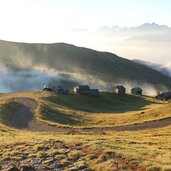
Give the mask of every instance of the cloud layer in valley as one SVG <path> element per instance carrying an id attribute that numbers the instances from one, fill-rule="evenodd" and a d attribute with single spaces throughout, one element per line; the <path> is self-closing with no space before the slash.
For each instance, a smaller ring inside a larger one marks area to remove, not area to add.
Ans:
<path id="1" fill-rule="evenodd" d="M 62 86 L 66 89 L 71 89 L 75 86 L 81 84 L 87 84 L 91 86 L 91 88 L 109 89 L 107 88 L 109 88 L 105 82 L 97 78 L 95 78 L 90 75 L 75 73 L 66 73 L 54 70 L 46 69 L 48 68 L 32 67 L 21 67 L 18 65 L 12 65 L 2 66 L 1 64 L 0 75 L 1 79 L 0 80 L 0 91 L 1 93 L 5 93 L 21 91 L 42 90 L 44 86 L 44 85 L 52 87 L 53 86 L 57 86 L 61 85 Z"/>
<path id="2" fill-rule="evenodd" d="M 106 26 L 102 27 L 97 30 L 92 31 L 80 29 L 75 29 L 65 32 L 66 37 L 61 38 L 61 41 L 63 41 L 75 44 L 79 46 L 83 46 L 103 51 L 108 51 L 116 54 L 123 57 L 131 59 L 139 59 L 147 61 L 154 62 L 161 64 L 166 64 L 171 62 L 171 28 L 165 25 L 161 25 L 154 23 L 146 23 L 136 27 L 132 27 L 128 28 L 126 27 L 112 26 L 110 27 Z"/>
<path id="3" fill-rule="evenodd" d="M 57 30 L 48 34 L 43 36 L 51 37 L 51 43 L 62 42 L 90 48 L 93 49 L 103 51 L 108 51 L 116 54 L 123 57 L 131 59 L 138 59 L 161 64 L 166 64 L 171 62 L 171 48 L 170 50 L 171 44 L 171 28 L 165 25 L 161 25 L 154 23 L 146 23 L 136 27 L 120 27 L 116 25 L 114 26 L 105 26 L 98 29 L 91 30 L 80 28 Z M 7 40 L 2 34 L 1 39 Z M 9 41 L 13 41 L 10 38 Z M 41 40 L 40 42 L 46 42 Z"/>

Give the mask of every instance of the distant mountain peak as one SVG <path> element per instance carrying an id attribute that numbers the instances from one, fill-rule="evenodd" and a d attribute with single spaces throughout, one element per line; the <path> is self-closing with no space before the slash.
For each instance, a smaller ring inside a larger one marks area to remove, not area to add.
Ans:
<path id="1" fill-rule="evenodd" d="M 104 32 L 118 32 L 122 31 L 137 30 L 143 31 L 146 30 L 144 31 L 153 30 L 163 30 L 168 29 L 170 28 L 166 25 L 161 25 L 154 22 L 148 22 L 146 23 L 145 23 L 141 25 L 133 27 L 121 27 L 117 25 L 111 26 L 113 27 L 105 26 L 104 26 L 98 29 L 100 30 L 97 31 Z"/>
<path id="2" fill-rule="evenodd" d="M 136 28 L 144 30 L 148 30 L 151 29 L 149 30 L 158 29 L 168 29 L 169 27 L 165 25 L 160 25 L 154 22 L 150 23 L 145 23 L 137 27 Z"/>

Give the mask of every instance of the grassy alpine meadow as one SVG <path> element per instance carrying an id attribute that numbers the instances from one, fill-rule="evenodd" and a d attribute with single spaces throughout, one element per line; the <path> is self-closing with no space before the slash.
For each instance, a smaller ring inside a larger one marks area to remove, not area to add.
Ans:
<path id="1" fill-rule="evenodd" d="M 78 95 L 74 94 L 66 95 L 58 95 L 47 92 L 38 91 L 36 92 L 24 92 L 0 95 L 0 103 L 1 107 L 0 114 L 0 163 L 11 161 L 20 162 L 41 161 L 41 166 L 49 163 L 49 167 L 53 167 L 51 163 L 58 161 L 60 163 L 61 169 L 70 171 L 87 169 L 91 170 L 104 171 L 130 170 L 167 171 L 171 171 L 171 126 L 159 128 L 135 131 L 107 131 L 103 130 L 95 131 L 80 131 L 79 128 L 87 128 L 122 125 L 126 126 L 130 124 L 146 123 L 148 121 L 159 120 L 171 117 L 171 104 L 168 102 L 155 101 L 152 97 L 127 95 L 123 96 L 118 96 L 110 92 L 101 92 L 100 97 L 91 97 L 84 95 Z M 71 128 L 64 131 L 55 132 L 43 131 L 32 131 L 25 129 L 17 129 L 11 126 L 11 119 L 14 113 L 21 108 L 22 104 L 14 100 L 22 97 L 34 99 L 37 106 L 34 110 L 36 121 L 46 125 L 60 126 L 60 128 Z"/>
<path id="2" fill-rule="evenodd" d="M 70 146 L 79 144 L 79 150 L 74 151 L 76 153 L 85 153 L 83 158 L 80 159 L 80 162 L 86 159 L 92 169 L 97 170 L 111 170 L 116 167 L 125 167 L 125 170 L 129 168 L 131 164 L 139 170 L 162 170 L 167 171 L 171 169 L 171 151 L 170 147 L 171 139 L 171 126 L 165 128 L 134 132 L 130 131 L 124 132 L 109 132 L 87 133 L 81 133 L 77 132 L 69 133 L 71 132 L 63 133 L 44 133 L 13 130 L 1 126 L 0 140 L 1 142 L 1 160 L 8 158 L 17 158 L 17 156 L 13 155 L 14 152 L 21 153 L 20 150 L 24 148 L 28 153 L 30 149 L 26 145 L 30 144 L 31 148 L 37 148 L 45 143 L 49 144 L 52 140 L 57 141 L 61 141 Z M 14 146 L 10 152 L 2 150 L 9 145 Z M 37 150 L 33 155 L 39 155 Z M 74 156 L 73 152 L 70 155 L 70 157 Z"/>
<path id="3" fill-rule="evenodd" d="M 101 95 L 98 97 L 94 97 L 83 95 L 78 94 L 62 95 L 57 95 L 49 93 L 45 93 L 39 94 L 38 100 L 40 104 L 39 110 L 37 112 L 37 116 L 40 120 L 50 124 L 67 127 L 97 127 L 112 126 L 141 123 L 148 121 L 151 121 L 169 117 L 171 116 L 170 111 L 171 105 L 167 102 L 160 102 L 155 100 L 152 97 L 127 95 L 123 96 L 119 96 L 110 92 L 101 92 Z"/>

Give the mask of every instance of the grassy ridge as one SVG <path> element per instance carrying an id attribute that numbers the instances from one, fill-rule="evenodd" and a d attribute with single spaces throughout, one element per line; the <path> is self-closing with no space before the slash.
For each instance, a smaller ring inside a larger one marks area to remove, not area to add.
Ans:
<path id="1" fill-rule="evenodd" d="M 122 96 L 118 96 L 118 95 L 111 92 L 101 92 L 100 96 L 98 97 L 89 96 L 78 94 L 71 94 L 67 96 L 65 95 L 55 95 L 49 96 L 46 100 L 54 103 L 57 104 L 64 106 L 64 107 L 85 112 L 96 113 L 121 113 L 125 112 L 138 110 L 142 108 L 147 105 L 151 104 L 153 102 L 148 101 L 141 97 L 129 95 Z"/>
<path id="2" fill-rule="evenodd" d="M 50 124 L 54 124 L 62 126 L 90 127 L 107 126 L 128 124 L 141 123 L 146 121 L 150 121 L 154 119 L 158 119 L 168 117 L 171 115 L 167 112 L 164 112 L 170 110 L 170 105 L 165 104 L 165 108 L 161 103 L 153 100 L 153 98 L 134 96 L 131 95 L 119 96 L 110 92 L 102 92 L 100 97 L 92 97 L 84 95 L 78 95 L 74 94 L 66 95 L 55 95 L 48 92 L 45 97 L 42 98 L 42 104 L 37 116 Z M 156 111 L 161 107 L 166 110 L 161 110 L 161 112 Z M 153 111 L 154 107 L 156 109 Z"/>
<path id="3" fill-rule="evenodd" d="M 97 127 L 114 126 L 141 123 L 148 121 L 158 120 L 164 118 L 170 117 L 171 115 L 170 111 L 171 107 L 171 103 L 161 103 L 151 98 L 143 96 L 142 97 L 130 95 L 120 96 L 116 95 L 111 92 L 102 92 L 100 97 L 92 97 L 84 95 L 78 95 L 74 94 L 66 95 L 56 95 L 52 93 L 38 91 L 40 92 L 26 92 L 11 94 L 9 94 L 0 98 L 0 101 L 8 101 L 12 98 L 17 97 L 28 97 L 32 98 L 37 102 L 38 106 L 36 110 L 36 119 L 47 124 L 60 126 L 65 127 Z M 6 110 L 12 109 L 8 103 L 6 103 L 5 107 L 1 108 Z"/>

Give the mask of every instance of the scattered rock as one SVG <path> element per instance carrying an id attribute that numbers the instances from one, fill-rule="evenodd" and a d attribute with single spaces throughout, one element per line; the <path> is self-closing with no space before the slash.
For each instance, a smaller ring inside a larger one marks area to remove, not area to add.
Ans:
<path id="1" fill-rule="evenodd" d="M 22 159 L 27 159 L 27 155 L 25 154 L 23 154 L 22 157 Z"/>
<path id="2" fill-rule="evenodd" d="M 64 144 L 63 145 L 62 143 L 61 148 L 68 149 L 69 147 Z"/>
<path id="3" fill-rule="evenodd" d="M 7 167 L 6 171 L 21 171 L 15 166 L 13 166 L 8 168 Z"/>
<path id="4" fill-rule="evenodd" d="M 18 151 L 17 152 L 13 158 L 11 157 L 7 160 L 1 160 L 0 163 L 0 171 L 53 171 L 64 171 L 62 170 L 71 171 L 90 171 L 92 170 L 88 168 L 87 163 L 88 160 L 84 157 L 82 157 L 82 150 L 78 147 L 82 144 L 77 144 L 77 146 L 73 146 L 65 145 L 63 142 L 59 141 L 40 141 L 42 142 L 38 142 L 23 146 L 19 146 L 15 148 L 8 146 L 7 147 L 2 149 L 2 153 L 1 154 L 4 158 L 3 154 L 10 153 L 14 151 Z M 18 158 L 21 160 L 16 160 Z M 75 158 L 73 157 L 76 156 Z"/>
<path id="5" fill-rule="evenodd" d="M 54 167 L 52 168 L 60 168 L 61 166 L 61 164 L 60 163 L 56 161 L 52 166 Z"/>
<path id="6" fill-rule="evenodd" d="M 46 151 L 50 148 L 47 147 L 42 147 L 42 151 Z"/>
<path id="7" fill-rule="evenodd" d="M 72 164 L 73 163 L 69 161 L 65 161 L 61 163 L 62 167 L 66 167 Z"/>
<path id="8" fill-rule="evenodd" d="M 29 166 L 23 165 L 25 166 L 21 166 L 21 171 L 35 171 L 35 168 L 31 166 Z"/>

